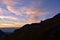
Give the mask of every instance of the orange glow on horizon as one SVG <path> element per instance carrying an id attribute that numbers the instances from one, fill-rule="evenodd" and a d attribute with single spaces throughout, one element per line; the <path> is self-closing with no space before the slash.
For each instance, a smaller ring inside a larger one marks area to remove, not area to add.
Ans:
<path id="1" fill-rule="evenodd" d="M 12 23 L 6 23 L 2 22 L 2 24 L 0 21 L 0 28 L 20 28 L 25 24 L 22 23 L 17 23 L 19 22 L 14 23 L 16 22 Z"/>

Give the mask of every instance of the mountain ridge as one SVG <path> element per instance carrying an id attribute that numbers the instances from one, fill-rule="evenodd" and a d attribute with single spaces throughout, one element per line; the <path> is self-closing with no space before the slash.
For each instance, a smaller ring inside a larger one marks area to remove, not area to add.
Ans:
<path id="1" fill-rule="evenodd" d="M 4 36 L 4 40 L 56 40 L 60 39 L 58 36 L 60 36 L 59 33 L 60 35 L 59 31 L 60 32 L 59 28 L 60 30 L 60 13 L 58 14 L 52 18 L 50 19 L 46 19 L 48 20 L 43 21 L 40 23 L 27 24 L 22 27 L 22 28 L 15 30 L 15 32 L 5 37 Z"/>

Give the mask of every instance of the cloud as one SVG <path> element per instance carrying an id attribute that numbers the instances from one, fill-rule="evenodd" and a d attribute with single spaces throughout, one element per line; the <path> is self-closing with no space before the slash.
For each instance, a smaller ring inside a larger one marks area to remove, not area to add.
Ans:
<path id="1" fill-rule="evenodd" d="M 7 6 L 7 5 L 12 6 L 17 5 L 15 4 L 19 3 L 13 0 L 2 0 L 3 3 Z"/>
<path id="2" fill-rule="evenodd" d="M 20 7 L 21 8 L 15 9 L 14 6 L 19 3 L 13 0 L 2 0 L 2 1 L 5 4 L 8 11 L 11 12 L 11 14 L 13 13 L 14 14 L 18 16 L 21 16 L 22 14 L 26 14 L 27 18 L 28 21 L 33 23 L 33 22 L 38 22 L 38 21 L 41 21 L 38 17 L 35 17 L 45 13 L 46 13 L 34 7 L 34 6 L 38 5 L 42 2 L 38 1 L 37 2 L 33 0 L 33 1 L 30 1 L 30 4 L 29 3 L 30 7 L 27 6 L 22 6 L 22 7 Z M 10 17 L 13 20 L 16 20 L 16 19 Z M 7 19 L 9 19 L 8 17 Z M 43 8 L 40 8 L 43 9 Z M 22 5 L 24 5 L 22 4 Z M 20 3 L 19 4 L 20 4 Z"/>
<path id="3" fill-rule="evenodd" d="M 0 19 L 3 20 L 7 19 L 8 20 L 14 21 L 18 21 L 19 19 L 15 17 L 9 16 L 0 16 Z"/>
<path id="4" fill-rule="evenodd" d="M 20 15 L 21 13 L 19 10 L 15 9 L 11 6 L 7 6 L 8 11 L 9 11 L 14 14 L 16 15 Z"/>
<path id="5" fill-rule="evenodd" d="M 36 16 L 32 16 L 28 17 L 29 24 L 30 23 L 37 23 L 42 21 Z"/>
<path id="6" fill-rule="evenodd" d="M 16 9 L 11 6 L 7 6 L 8 11 L 10 11 L 10 12 L 15 14 L 16 15 L 26 14 L 29 15 L 40 15 L 44 13 L 44 12 L 41 11 L 37 9 L 33 8 L 23 7 L 18 8 L 20 9 Z"/>
<path id="7" fill-rule="evenodd" d="M 41 15 L 45 13 L 47 13 L 34 8 L 23 7 L 19 10 L 22 10 L 23 13 L 27 15 L 27 19 L 26 20 L 30 23 L 34 23 L 41 22 L 41 19 L 38 17 Z"/>
<path id="8" fill-rule="evenodd" d="M 35 1 L 37 0 L 32 0 L 29 5 L 31 7 L 35 7 L 35 8 L 42 5 L 43 2 L 41 1 L 43 0 L 39 0 Z"/>
<path id="9" fill-rule="evenodd" d="M 45 13 L 43 12 L 42 11 L 32 7 L 32 8 L 27 7 L 23 7 L 20 9 L 24 12 L 26 13 L 24 14 L 31 15 L 37 15 Z"/>
<path id="10" fill-rule="evenodd" d="M 13 6 L 14 6 L 19 3 L 14 0 L 2 0 L 2 3 L 6 5 L 6 7 L 8 10 L 9 11 L 16 14 L 19 13 L 16 9 L 15 10 Z"/>
<path id="11" fill-rule="evenodd" d="M 27 14 L 28 15 L 33 15 L 43 13 L 38 11 L 40 10 L 38 10 L 33 8 L 29 8 L 25 7 L 18 9 L 14 9 L 13 7 L 9 6 L 7 6 L 8 11 L 9 11 L 15 14 L 15 15 L 19 15 L 23 13 Z"/>
<path id="12" fill-rule="evenodd" d="M 4 11 L 1 7 L 0 10 L 0 15 L 3 15 Z"/>
<path id="13" fill-rule="evenodd" d="M 41 21 L 38 17 L 35 17 L 43 14 L 46 12 L 44 12 L 34 8 L 22 7 L 19 9 L 17 9 L 17 10 L 10 6 L 7 6 L 7 8 L 8 10 L 16 15 L 20 15 L 19 16 L 22 14 L 26 14 L 27 18 L 27 20 L 31 23 L 33 23 Z"/>
<path id="14" fill-rule="evenodd" d="M 26 6 L 26 7 L 20 7 L 20 11 L 19 8 L 17 10 L 13 6 L 15 6 L 16 4 L 21 4 L 19 2 L 16 2 L 15 0 L 2 0 L 2 1 L 6 5 L 6 7 L 8 10 L 9 11 L 15 14 L 15 15 L 19 15 L 23 13 L 26 13 L 27 15 L 30 15 L 30 14 L 37 14 L 40 13 L 41 11 L 39 12 L 39 10 L 36 9 L 34 9 L 34 7 L 33 7 L 34 5 L 36 5 L 36 3 L 38 4 L 40 4 L 40 1 L 37 0 L 37 2 L 35 1 L 34 0 L 30 1 L 30 4 L 29 5 L 31 6 L 30 8 Z M 32 9 L 31 7 L 33 7 Z M 22 4 L 23 5 L 23 4 Z M 32 6 L 33 5 L 33 6 Z"/>
<path id="15" fill-rule="evenodd" d="M 21 20 L 15 17 L 11 16 L 0 16 L 0 28 L 19 28 L 26 24 L 27 23 L 21 22 Z"/>
<path id="16" fill-rule="evenodd" d="M 0 7 L 0 16 L 4 16 L 2 15 L 9 13 L 8 10 L 4 9 L 5 8 Z"/>
<path id="17" fill-rule="evenodd" d="M 14 22 L 10 23 L 3 22 L 1 23 L 0 24 L 0 28 L 18 28 L 22 27 L 23 24 L 18 22 Z"/>

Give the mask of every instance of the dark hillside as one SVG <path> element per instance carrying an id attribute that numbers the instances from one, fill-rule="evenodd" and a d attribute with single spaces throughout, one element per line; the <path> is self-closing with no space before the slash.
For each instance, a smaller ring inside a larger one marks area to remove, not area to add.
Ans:
<path id="1" fill-rule="evenodd" d="M 60 32 L 60 13 L 58 14 L 52 18 L 50 19 L 46 19 L 48 20 L 43 21 L 40 23 L 36 23 L 24 25 L 23 27 L 17 30 L 16 29 L 14 33 L 10 35 L 5 37 L 4 40 L 60 40 L 60 34 L 59 36 Z"/>

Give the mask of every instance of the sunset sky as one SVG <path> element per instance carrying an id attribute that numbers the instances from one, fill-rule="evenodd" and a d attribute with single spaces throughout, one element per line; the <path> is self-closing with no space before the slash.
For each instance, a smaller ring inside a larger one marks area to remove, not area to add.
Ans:
<path id="1" fill-rule="evenodd" d="M 60 12 L 60 0 L 0 0 L 0 28 L 12 28 L 21 27 L 26 24 L 35 23 L 37 23 L 45 20 L 54 16 L 58 13 Z"/>

